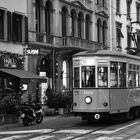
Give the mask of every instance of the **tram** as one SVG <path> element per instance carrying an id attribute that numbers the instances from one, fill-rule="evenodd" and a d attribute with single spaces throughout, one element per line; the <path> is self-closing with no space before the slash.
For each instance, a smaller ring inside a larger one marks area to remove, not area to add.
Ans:
<path id="1" fill-rule="evenodd" d="M 88 51 L 80 52 L 74 55 L 73 56 L 73 112 L 75 116 L 81 116 L 83 120 L 91 120 L 93 119 L 98 120 L 107 117 L 120 114 L 126 119 L 129 119 L 140 116 L 140 57 L 122 53 L 120 52 L 115 52 L 107 50 L 100 50 L 98 51 Z"/>

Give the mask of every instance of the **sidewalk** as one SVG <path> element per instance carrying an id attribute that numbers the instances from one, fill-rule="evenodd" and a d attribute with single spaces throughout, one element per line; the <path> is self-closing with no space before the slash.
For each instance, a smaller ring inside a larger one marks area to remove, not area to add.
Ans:
<path id="1" fill-rule="evenodd" d="M 20 119 L 19 122 L 10 124 L 6 124 L 0 125 L 0 130 L 5 129 L 10 129 L 16 127 L 22 126 L 23 125 Z M 56 119 L 61 117 L 65 117 L 65 115 L 58 115 L 54 116 L 44 116 L 43 121 L 44 122 Z"/>

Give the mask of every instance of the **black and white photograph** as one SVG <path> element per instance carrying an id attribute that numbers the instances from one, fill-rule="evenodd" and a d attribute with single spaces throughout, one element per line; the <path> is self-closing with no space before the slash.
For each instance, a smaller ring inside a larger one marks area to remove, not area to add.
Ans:
<path id="1" fill-rule="evenodd" d="M 0 0 L 0 140 L 140 140 L 140 0 Z"/>

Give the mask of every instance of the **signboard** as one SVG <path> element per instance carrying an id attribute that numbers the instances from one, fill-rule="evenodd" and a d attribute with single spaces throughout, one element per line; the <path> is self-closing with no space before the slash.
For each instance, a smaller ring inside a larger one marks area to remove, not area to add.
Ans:
<path id="1" fill-rule="evenodd" d="M 11 53 L 12 52 L 2 52 L 1 50 L 0 55 L 0 68 L 9 68 L 22 69 L 24 66 L 24 59 L 23 55 Z"/>
<path id="2" fill-rule="evenodd" d="M 39 55 L 40 53 L 40 49 L 36 48 L 26 48 L 25 51 L 25 55 Z"/>

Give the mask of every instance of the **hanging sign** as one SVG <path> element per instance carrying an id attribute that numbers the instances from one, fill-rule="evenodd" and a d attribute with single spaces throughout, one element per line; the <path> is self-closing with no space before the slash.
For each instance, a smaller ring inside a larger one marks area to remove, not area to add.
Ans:
<path id="1" fill-rule="evenodd" d="M 25 51 L 25 55 L 39 55 L 40 53 L 40 49 L 36 48 L 26 48 Z"/>

